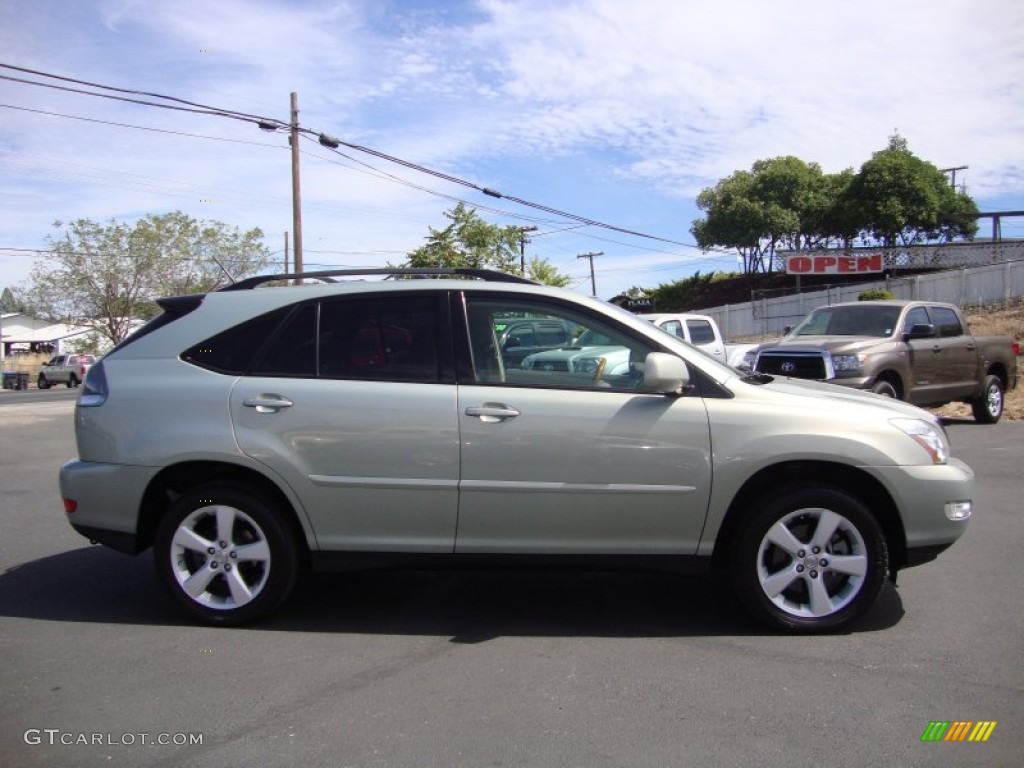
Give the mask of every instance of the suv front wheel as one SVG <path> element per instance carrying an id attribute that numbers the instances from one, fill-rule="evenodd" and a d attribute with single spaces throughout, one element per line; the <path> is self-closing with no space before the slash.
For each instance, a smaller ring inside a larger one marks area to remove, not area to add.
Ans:
<path id="1" fill-rule="evenodd" d="M 840 489 L 822 485 L 785 490 L 759 504 L 749 517 L 733 549 L 732 568 L 738 596 L 755 616 L 774 627 L 797 632 L 829 632 L 845 628 L 868 609 L 878 596 L 888 569 L 888 556 L 885 538 L 878 522 L 859 499 Z"/>
<path id="2" fill-rule="evenodd" d="M 191 490 L 175 501 L 158 526 L 154 544 L 155 563 L 159 575 L 174 597 L 194 615 L 211 624 L 230 625 L 245 624 L 268 614 L 285 600 L 293 588 L 298 574 L 299 558 L 296 542 L 280 510 L 243 487 L 230 484 L 211 484 Z"/>

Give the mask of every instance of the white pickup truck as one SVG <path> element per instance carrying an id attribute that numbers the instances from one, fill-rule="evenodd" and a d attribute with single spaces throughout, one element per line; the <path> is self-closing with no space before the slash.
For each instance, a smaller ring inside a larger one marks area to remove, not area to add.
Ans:
<path id="1" fill-rule="evenodd" d="M 69 388 L 77 387 L 85 378 L 90 368 L 95 362 L 95 356 L 88 354 L 69 354 L 55 356 L 49 361 L 42 365 L 38 375 L 37 383 L 38 389 L 48 389 L 53 383 L 64 383 Z"/>
<path id="2" fill-rule="evenodd" d="M 722 362 L 737 367 L 742 363 L 745 353 L 758 345 L 755 344 L 726 344 L 714 319 L 710 316 L 690 313 L 663 313 L 659 314 L 640 314 L 639 317 L 647 320 L 663 330 L 700 348 Z"/>

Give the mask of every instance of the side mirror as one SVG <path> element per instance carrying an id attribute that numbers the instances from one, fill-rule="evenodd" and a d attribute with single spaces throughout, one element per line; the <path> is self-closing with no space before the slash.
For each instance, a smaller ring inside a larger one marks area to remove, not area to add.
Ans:
<path id="1" fill-rule="evenodd" d="M 646 355 L 643 386 L 645 390 L 661 394 L 669 394 L 680 395 L 689 382 L 689 371 L 685 362 L 680 358 L 674 355 L 658 352 L 653 352 Z"/>
<path id="2" fill-rule="evenodd" d="M 929 338 L 935 336 L 935 327 L 931 324 L 914 324 L 909 330 L 904 333 L 904 340 L 907 340 L 921 338 Z"/>

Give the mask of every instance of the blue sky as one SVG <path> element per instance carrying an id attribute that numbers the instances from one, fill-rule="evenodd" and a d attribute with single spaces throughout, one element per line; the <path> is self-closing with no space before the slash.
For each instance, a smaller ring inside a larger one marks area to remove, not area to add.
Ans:
<path id="1" fill-rule="evenodd" d="M 957 174 L 983 210 L 1024 210 L 1024 6 L 1016 0 L 861 0 L 857 3 L 733 0 L 405 0 L 291 1 L 5 0 L 0 6 L 0 63 L 179 98 L 287 121 L 290 91 L 299 94 L 300 124 L 510 195 L 678 244 L 586 227 L 357 153 L 346 153 L 398 182 L 309 142 L 302 142 L 303 230 L 306 268 L 373 265 L 401 261 L 461 198 L 494 223 L 539 227 L 526 250 L 574 277 L 577 291 L 590 293 L 589 263 L 578 254 L 603 250 L 594 261 L 598 294 L 606 299 L 631 286 L 654 287 L 695 273 L 736 269 L 733 256 L 700 252 L 690 234 L 698 191 L 761 158 L 792 154 L 832 172 L 859 166 L 897 130 L 917 155 L 941 167 L 970 166 Z M 246 122 L 146 107 L 0 79 L 0 287 L 23 282 L 55 219 L 132 220 L 173 210 L 263 231 L 279 259 L 291 220 L 290 156 L 284 134 L 265 134 Z M 1003 220 L 1003 236 L 1024 236 L 1024 221 Z"/>

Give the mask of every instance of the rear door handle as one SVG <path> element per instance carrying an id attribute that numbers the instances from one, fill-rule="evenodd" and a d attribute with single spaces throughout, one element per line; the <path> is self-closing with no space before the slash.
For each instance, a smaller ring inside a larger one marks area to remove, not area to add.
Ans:
<path id="1" fill-rule="evenodd" d="M 255 408 L 257 412 L 266 413 L 274 412 L 293 406 L 293 401 L 285 397 L 274 394 L 266 394 L 255 397 L 247 398 L 242 400 L 243 407 Z"/>
<path id="2" fill-rule="evenodd" d="M 480 418 L 482 422 L 491 423 L 495 423 L 519 416 L 521 412 L 517 409 L 502 404 L 494 403 L 486 403 L 481 406 L 471 406 L 466 408 L 465 413 L 468 416 Z"/>

